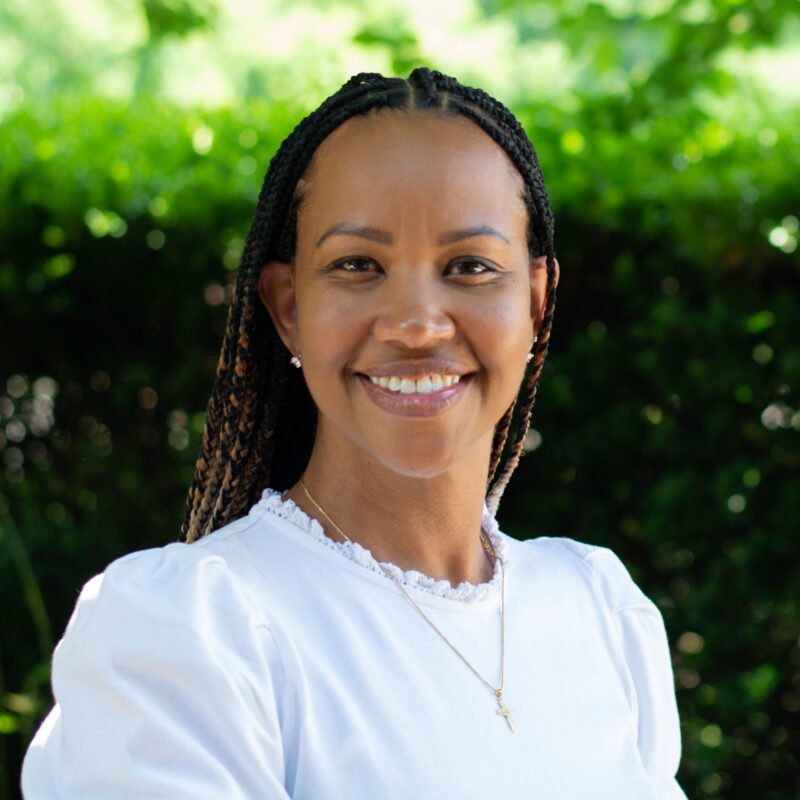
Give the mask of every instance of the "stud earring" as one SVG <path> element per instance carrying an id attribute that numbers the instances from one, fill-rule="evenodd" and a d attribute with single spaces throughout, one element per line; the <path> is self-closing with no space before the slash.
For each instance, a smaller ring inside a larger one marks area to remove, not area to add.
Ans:
<path id="1" fill-rule="evenodd" d="M 529 353 L 526 358 L 526 363 L 530 363 L 530 362 L 533 358 L 533 354 Z M 532 346 L 535 345 L 538 340 L 538 334 L 533 336 L 533 341 Z"/>
<path id="2" fill-rule="evenodd" d="M 294 355 L 290 358 L 290 362 L 294 367 L 298 368 L 302 368 L 302 363 L 299 353 L 298 355 Z"/>

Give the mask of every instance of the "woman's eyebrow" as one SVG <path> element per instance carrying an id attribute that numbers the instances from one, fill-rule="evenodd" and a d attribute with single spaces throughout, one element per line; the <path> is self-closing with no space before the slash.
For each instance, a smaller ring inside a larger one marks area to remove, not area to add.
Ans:
<path id="1" fill-rule="evenodd" d="M 354 223 L 343 222 L 335 224 L 326 230 L 314 244 L 317 249 L 328 237 L 336 235 L 347 235 L 354 236 L 385 244 L 393 244 L 393 237 L 387 231 Z M 456 242 L 464 239 L 482 236 L 492 236 L 502 239 L 505 243 L 510 244 L 510 240 L 503 234 L 491 226 L 481 225 L 447 232 L 439 237 L 438 244 L 442 245 Z"/>
<path id="2" fill-rule="evenodd" d="M 441 235 L 438 240 L 438 244 L 448 244 L 469 238 L 481 236 L 493 236 L 499 238 L 509 245 L 511 241 L 504 235 L 494 228 L 490 226 L 483 225 L 470 227 L 449 232 Z"/>
<path id="3" fill-rule="evenodd" d="M 356 223 L 343 222 L 334 225 L 327 229 L 317 241 L 314 247 L 318 248 L 324 240 L 331 236 L 338 235 L 351 235 L 385 244 L 391 244 L 393 240 L 391 234 L 385 231 L 372 227 L 360 225 Z"/>

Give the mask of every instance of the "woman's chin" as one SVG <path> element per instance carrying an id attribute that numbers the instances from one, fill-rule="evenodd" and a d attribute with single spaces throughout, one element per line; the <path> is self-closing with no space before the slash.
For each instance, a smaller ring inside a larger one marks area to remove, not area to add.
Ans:
<path id="1" fill-rule="evenodd" d="M 411 479 L 432 479 L 442 474 L 447 472 L 453 467 L 453 463 L 440 463 L 434 464 L 409 461 L 399 461 L 395 460 L 389 463 L 384 459 L 381 460 L 386 469 L 400 476 Z"/>
<path id="2" fill-rule="evenodd" d="M 391 425 L 380 419 L 380 424 L 371 424 L 372 420 L 362 420 L 353 424 L 353 420 L 333 420 L 321 413 L 314 449 L 326 453 L 326 457 L 341 471 L 385 471 L 410 479 L 431 479 L 449 472 L 462 469 L 468 472 L 487 469 L 494 432 L 493 427 L 481 432 L 467 420 L 445 425 L 438 421 L 417 421 L 413 424 Z"/>
<path id="3" fill-rule="evenodd" d="M 450 442 L 446 442 L 429 437 L 416 442 L 407 438 L 400 442 L 387 443 L 383 442 L 370 448 L 372 457 L 388 470 L 404 477 L 416 479 L 431 479 L 450 471 L 460 463 L 466 460 L 473 461 L 470 457 L 470 449 L 462 444 L 457 446 Z"/>

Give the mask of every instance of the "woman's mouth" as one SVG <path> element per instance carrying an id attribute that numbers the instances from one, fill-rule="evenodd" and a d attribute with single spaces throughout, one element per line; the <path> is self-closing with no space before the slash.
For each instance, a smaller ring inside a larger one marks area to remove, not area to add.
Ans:
<path id="1" fill-rule="evenodd" d="M 362 374 L 356 375 L 374 403 L 387 412 L 403 416 L 426 417 L 435 416 L 451 408 L 464 393 L 472 377 L 471 373 L 462 375 L 434 373 L 413 378 L 405 376 L 369 376 Z"/>
<path id="2" fill-rule="evenodd" d="M 459 382 L 461 376 L 453 374 L 430 374 L 417 379 L 397 376 L 367 376 L 373 384 L 386 388 L 390 391 L 405 394 L 430 394 Z"/>

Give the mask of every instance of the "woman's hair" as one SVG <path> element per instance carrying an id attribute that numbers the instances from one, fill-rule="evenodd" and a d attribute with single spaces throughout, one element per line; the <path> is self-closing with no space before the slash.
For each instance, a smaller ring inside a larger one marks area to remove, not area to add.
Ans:
<path id="1" fill-rule="evenodd" d="M 535 151 L 521 125 L 506 107 L 480 89 L 463 86 L 456 79 L 426 68 L 415 68 L 407 80 L 363 72 L 353 77 L 298 124 L 281 145 L 268 167 L 236 279 L 201 447 L 187 501 L 181 537 L 189 543 L 246 514 L 266 487 L 285 489 L 295 484 L 309 460 L 316 430 L 317 410 L 300 371 L 290 368 L 289 355 L 258 295 L 257 285 L 262 265 L 272 260 L 294 263 L 297 217 L 302 198 L 296 188 L 320 143 L 335 129 L 349 118 L 390 109 L 468 117 L 504 149 L 524 180 L 524 199 L 528 209 L 528 246 L 531 257 L 546 256 L 547 274 L 546 306 L 530 366 L 514 402 L 496 425 L 487 481 L 487 505 L 493 513 L 521 455 L 550 338 L 556 295 L 552 212 Z"/>

